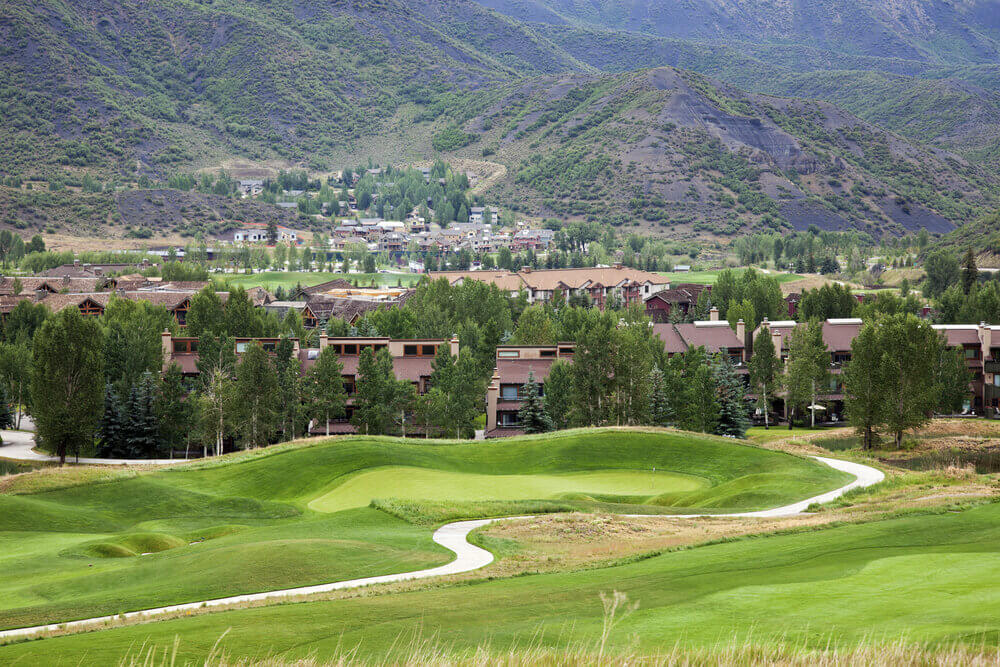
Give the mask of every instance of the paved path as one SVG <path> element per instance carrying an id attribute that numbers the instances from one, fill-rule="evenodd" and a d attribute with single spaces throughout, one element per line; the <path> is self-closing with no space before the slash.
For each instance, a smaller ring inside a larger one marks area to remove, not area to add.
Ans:
<path id="1" fill-rule="evenodd" d="M 117 616 L 108 616 L 37 626 L 0 631 L 0 639 L 32 636 L 40 633 L 69 629 L 80 630 L 93 629 L 117 619 L 143 619 L 185 611 L 279 598 L 299 596 L 361 587 L 374 584 L 389 583 L 463 573 L 479 569 L 491 563 L 495 559 L 490 552 L 468 542 L 467 537 L 471 531 L 497 521 L 530 518 L 525 516 L 460 521 L 447 524 L 437 529 L 432 536 L 433 541 L 453 552 L 456 558 L 446 565 L 422 570 L 363 578 L 310 586 L 248 594 L 128 612 Z M 846 461 L 815 456 L 813 458 L 834 468 L 854 475 L 857 479 L 846 486 L 790 505 L 763 511 L 730 514 L 662 515 L 624 515 L 629 516 L 661 516 L 665 518 L 694 518 L 706 516 L 752 517 L 769 518 L 791 516 L 802 513 L 810 504 L 828 502 L 854 488 L 871 486 L 885 478 L 882 472 L 868 466 Z"/>
<path id="2" fill-rule="evenodd" d="M 0 451 L 0 458 L 24 461 L 58 462 L 60 458 L 34 451 L 34 434 L 27 431 L 13 431 L 5 430 L 0 432 L 3 442 Z M 166 465 L 184 463 L 186 459 L 119 459 L 97 458 L 78 458 L 71 456 L 67 456 L 66 463 L 76 463 L 92 465 Z"/>

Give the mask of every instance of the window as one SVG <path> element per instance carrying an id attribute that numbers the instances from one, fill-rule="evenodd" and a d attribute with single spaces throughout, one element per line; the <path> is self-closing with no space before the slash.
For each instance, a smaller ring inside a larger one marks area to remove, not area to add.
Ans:
<path id="1" fill-rule="evenodd" d="M 967 359 L 978 359 L 980 351 L 975 348 L 970 348 L 966 347 L 964 351 L 965 357 Z"/>
<path id="2" fill-rule="evenodd" d="M 541 350 L 540 353 L 540 357 L 546 358 L 551 357 L 555 357 L 556 355 L 556 350 Z"/>
<path id="3" fill-rule="evenodd" d="M 418 347 L 417 345 L 404 345 L 404 356 L 417 356 L 418 352 L 417 353 Z"/>
<path id="4" fill-rule="evenodd" d="M 505 385 L 501 387 L 501 400 L 519 400 L 519 391 L 520 387 L 517 385 Z"/>
<path id="5" fill-rule="evenodd" d="M 559 356 L 572 356 L 574 353 L 574 348 L 570 347 L 560 347 L 559 350 Z"/>
<path id="6" fill-rule="evenodd" d="M 516 413 L 511 413 L 505 412 L 500 414 L 499 425 L 505 427 L 516 427 L 519 425 L 518 416 Z"/>
<path id="7" fill-rule="evenodd" d="M 308 349 L 307 352 L 307 360 L 316 360 L 319 355 L 319 349 Z"/>
<path id="8" fill-rule="evenodd" d="M 198 340 L 173 340 L 173 353 L 192 353 L 197 351 L 198 347 Z"/>
<path id="9" fill-rule="evenodd" d="M 421 354 L 424 356 L 435 356 L 437 351 L 437 346 L 433 345 L 421 345 Z"/>
<path id="10" fill-rule="evenodd" d="M 277 343 L 273 342 L 263 342 L 262 345 L 263 350 L 269 352 L 274 352 L 276 349 Z"/>
<path id="11" fill-rule="evenodd" d="M 242 353 L 246 350 L 248 343 L 244 341 L 245 342 L 237 342 L 236 345 L 236 350 L 237 354 L 241 354 Z"/>
<path id="12" fill-rule="evenodd" d="M 995 373 L 993 376 L 993 385 L 996 387 L 1000 387 L 1000 373 Z"/>
<path id="13" fill-rule="evenodd" d="M 348 355 L 358 355 L 358 346 L 355 344 L 344 344 L 343 349 L 343 354 Z"/>
<path id="14" fill-rule="evenodd" d="M 520 353 L 519 350 L 498 350 L 497 353 L 498 358 L 519 358 Z"/>

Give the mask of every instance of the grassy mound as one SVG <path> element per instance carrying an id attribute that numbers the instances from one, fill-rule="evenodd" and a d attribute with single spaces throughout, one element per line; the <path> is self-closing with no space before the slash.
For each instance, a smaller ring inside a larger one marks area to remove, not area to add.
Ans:
<path id="1" fill-rule="evenodd" d="M 718 511 L 755 509 L 789 503 L 843 485 L 849 477 L 813 461 L 716 438 L 676 432 L 596 429 L 492 442 L 410 441 L 391 438 L 356 437 L 286 445 L 174 469 L 94 478 L 81 468 L 79 484 L 59 470 L 57 483 L 49 484 L 44 472 L 27 488 L 38 491 L 20 495 L 0 494 L 0 615 L 0 627 L 7 628 L 88 617 L 148 607 L 430 567 L 450 561 L 451 553 L 433 543 L 427 525 L 460 518 L 574 510 L 644 513 L 675 512 L 700 505 Z"/>

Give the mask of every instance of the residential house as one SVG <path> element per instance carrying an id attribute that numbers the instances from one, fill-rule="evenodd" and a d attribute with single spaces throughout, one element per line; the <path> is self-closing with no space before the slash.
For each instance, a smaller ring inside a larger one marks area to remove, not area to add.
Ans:
<path id="1" fill-rule="evenodd" d="M 655 322 L 665 322 L 669 321 L 671 314 L 677 314 L 683 317 L 687 316 L 697 304 L 699 297 L 703 291 L 711 294 L 711 286 L 698 284 L 686 283 L 672 285 L 668 283 L 666 288 L 653 293 L 644 299 L 646 314 Z"/>
<path id="2" fill-rule="evenodd" d="M 495 370 L 487 390 L 487 418 L 485 437 L 492 438 L 524 434 L 519 425 L 519 412 L 523 404 L 523 388 L 531 375 L 538 384 L 540 394 L 544 396 L 544 385 L 552 365 L 557 360 L 572 362 L 575 347 L 575 343 L 561 343 L 557 345 L 535 346 L 522 346 L 506 345 L 497 347 Z"/>

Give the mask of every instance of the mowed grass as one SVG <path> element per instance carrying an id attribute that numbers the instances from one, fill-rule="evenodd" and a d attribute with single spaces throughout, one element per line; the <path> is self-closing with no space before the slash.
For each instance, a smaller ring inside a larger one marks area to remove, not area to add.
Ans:
<path id="1" fill-rule="evenodd" d="M 523 514 L 520 503 L 557 492 L 574 498 L 551 509 L 608 509 L 641 513 L 676 512 L 695 507 L 716 511 L 756 509 L 784 504 L 840 486 L 850 477 L 813 461 L 716 438 L 679 432 L 594 429 L 489 442 L 409 441 L 395 438 L 353 437 L 287 445 L 166 470 L 96 478 L 81 467 L 78 485 L 66 471 L 56 471 L 58 485 L 50 486 L 29 479 L 8 489 L 26 488 L 36 493 L 0 494 L 0 627 L 9 628 L 90 617 L 156 606 L 417 569 L 448 562 L 452 554 L 432 542 L 429 527 L 363 505 L 368 494 L 390 497 L 418 471 L 424 482 L 408 491 L 416 497 L 431 483 L 465 485 L 482 482 L 478 497 L 488 499 L 523 494 L 523 500 L 493 504 Z M 442 508 L 439 503 L 430 516 L 475 517 L 484 503 Z M 524 479 L 514 495 L 491 481 L 541 476 L 534 486 Z M 351 488 L 350 482 L 372 470 L 382 471 L 375 484 Z M 571 495 L 551 480 L 576 477 Z M 332 499 L 325 513 L 309 506 L 320 498 Z M 350 503 L 338 500 L 337 489 L 346 486 L 352 493 Z M 404 514 L 420 516 L 420 506 Z"/>
<path id="2" fill-rule="evenodd" d="M 713 285 L 717 282 L 719 275 L 724 269 L 717 270 L 692 271 L 688 272 L 660 272 L 660 275 L 666 276 L 670 278 L 672 283 L 685 283 Z M 755 269 L 759 272 L 766 276 L 775 278 L 780 284 L 797 280 L 804 278 L 798 274 L 773 271 L 765 273 L 760 269 Z M 744 268 L 733 268 L 732 271 L 738 276 L 747 270 Z"/>
<path id="3" fill-rule="evenodd" d="M 579 498 L 600 499 L 613 502 L 636 502 L 640 504 L 655 504 L 655 497 L 663 493 L 692 491 L 708 486 L 707 481 L 694 477 L 669 473 L 645 471 L 608 471 L 558 474 L 516 475 L 487 475 L 444 471 L 421 468 L 393 466 L 364 472 L 352 476 L 336 488 L 309 503 L 311 509 L 324 512 L 334 512 L 368 505 L 374 497 L 389 494 L 392 498 L 405 500 L 458 501 Z"/>
<path id="4" fill-rule="evenodd" d="M 360 287 L 370 287 L 373 281 L 378 285 L 393 287 L 400 283 L 404 286 L 415 285 L 421 278 L 421 274 L 401 273 L 361 273 L 297 272 L 268 271 L 252 274 L 213 274 L 213 277 L 247 288 L 260 286 L 270 289 L 275 289 L 279 286 L 292 289 L 298 285 L 309 286 L 337 279 L 346 279 L 355 283 Z"/>
<path id="5" fill-rule="evenodd" d="M 232 611 L 0 647 L 0 660 L 10 663 L 112 664 L 138 645 L 169 647 L 180 637 L 179 661 L 199 662 L 223 634 L 221 649 L 235 658 L 271 655 L 290 660 L 313 657 L 320 661 L 356 647 L 360 658 L 390 655 L 417 633 L 459 651 L 486 644 L 494 649 L 578 646 L 600 636 L 603 611 L 599 595 L 620 590 L 639 608 L 610 633 L 609 649 L 655 653 L 681 647 L 702 648 L 741 643 L 798 649 L 848 649 L 873 643 L 898 641 L 923 646 L 998 646 L 1000 636 L 1000 503 L 958 512 L 946 512 L 719 543 L 665 554 L 609 568 L 520 577 L 411 592 Z"/>

